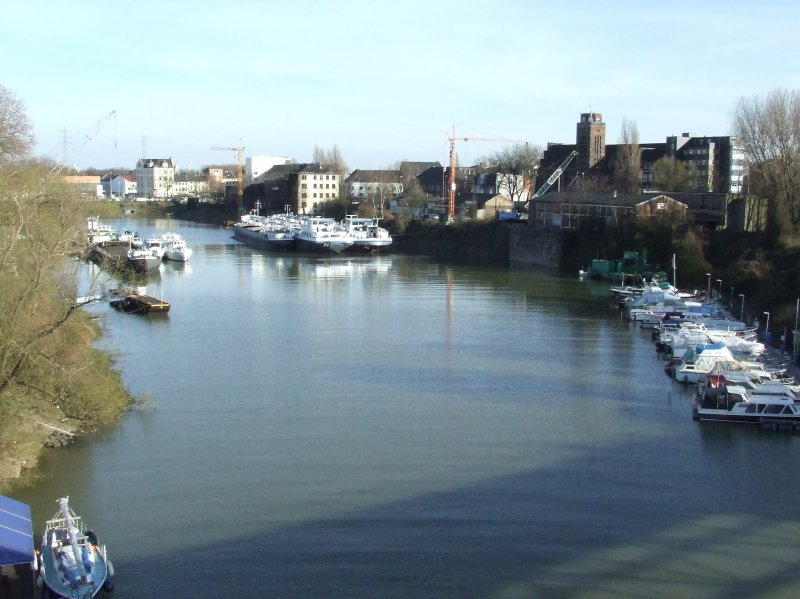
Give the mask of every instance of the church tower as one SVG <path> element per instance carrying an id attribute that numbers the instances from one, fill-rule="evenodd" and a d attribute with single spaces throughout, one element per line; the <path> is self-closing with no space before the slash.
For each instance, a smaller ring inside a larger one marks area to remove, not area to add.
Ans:
<path id="1" fill-rule="evenodd" d="M 578 154 L 576 158 L 576 167 L 579 172 L 586 172 L 604 158 L 605 154 L 605 124 L 602 120 L 602 113 L 582 113 L 580 117 L 580 121 L 577 125 L 576 142 L 576 150 Z"/>

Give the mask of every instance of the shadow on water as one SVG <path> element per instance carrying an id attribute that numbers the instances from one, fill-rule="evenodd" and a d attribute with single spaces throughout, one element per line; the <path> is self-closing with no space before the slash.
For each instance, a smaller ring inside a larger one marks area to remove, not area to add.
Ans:
<path id="1" fill-rule="evenodd" d="M 786 594 L 800 583 L 796 566 L 800 555 L 800 528 L 792 507 L 764 490 L 764 481 L 781 481 L 797 490 L 799 482 L 768 456 L 787 438 L 750 429 L 696 425 L 705 445 L 717 445 L 719 450 L 697 461 L 686 445 L 670 445 L 671 456 L 665 460 L 663 441 L 624 444 L 551 467 L 495 478 L 449 491 L 434 493 L 232 538 L 215 545 L 188 547 L 177 555 L 162 555 L 155 544 L 149 556 L 118 564 L 116 597 L 183 596 L 219 597 L 244 594 L 272 597 L 759 597 Z M 712 462 L 730 459 L 733 452 L 751 489 L 743 502 L 741 481 L 728 479 Z M 695 464 L 675 482 L 674 463 Z M 634 470 L 644 474 L 631 483 L 624 472 Z"/>

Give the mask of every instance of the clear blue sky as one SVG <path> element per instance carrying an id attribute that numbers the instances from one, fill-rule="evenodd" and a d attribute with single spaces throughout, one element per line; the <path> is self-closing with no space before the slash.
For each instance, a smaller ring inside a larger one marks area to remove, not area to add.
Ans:
<path id="1" fill-rule="evenodd" d="M 455 124 L 457 136 L 479 136 L 522 140 L 543 146 L 550 142 L 574 143 L 576 123 L 581 112 L 601 112 L 607 125 L 607 142 L 617 142 L 623 118 L 637 125 L 642 143 L 662 141 L 671 134 L 729 135 L 731 112 L 738 99 L 776 88 L 800 88 L 800 3 L 793 1 L 706 0 L 659 2 L 541 2 L 530 0 L 293 0 L 159 1 L 15 1 L 4 4 L 0 28 L 1 82 L 24 103 L 38 139 L 37 154 L 63 159 L 65 131 L 70 162 L 80 167 L 134 166 L 143 151 L 150 157 L 172 157 L 181 168 L 236 162 L 234 152 L 211 151 L 210 146 L 245 146 L 245 155 L 277 155 L 310 162 L 314 148 L 338 147 L 350 168 L 385 168 L 399 160 L 448 161 L 447 133 Z M 461 165 L 501 149 L 501 142 L 472 141 L 456 143 Z M 97 125 L 114 109 L 116 118 Z"/>

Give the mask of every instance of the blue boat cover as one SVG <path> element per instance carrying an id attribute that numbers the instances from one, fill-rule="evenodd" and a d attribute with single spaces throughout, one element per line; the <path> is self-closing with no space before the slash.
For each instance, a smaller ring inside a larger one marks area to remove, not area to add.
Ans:
<path id="1" fill-rule="evenodd" d="M 0 494 L 0 565 L 13 565 L 33 562 L 34 557 L 34 547 L 30 506 Z"/>

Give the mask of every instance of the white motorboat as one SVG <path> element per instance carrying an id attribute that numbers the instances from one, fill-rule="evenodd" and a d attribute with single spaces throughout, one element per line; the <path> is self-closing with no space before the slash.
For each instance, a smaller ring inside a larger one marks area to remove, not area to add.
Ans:
<path id="1" fill-rule="evenodd" d="M 96 244 L 111 241 L 113 236 L 113 230 L 109 225 L 101 223 L 98 216 L 87 218 L 87 228 L 86 237 L 89 244 Z"/>
<path id="2" fill-rule="evenodd" d="M 299 251 L 318 253 L 340 253 L 353 245 L 354 241 L 353 237 L 332 218 L 328 218 L 313 216 L 301 220 L 299 229 L 294 232 L 295 245 Z"/>
<path id="3" fill-rule="evenodd" d="M 705 382 L 708 375 L 717 363 L 736 361 L 730 350 L 722 343 L 702 344 L 689 347 L 683 355 L 682 360 L 674 367 L 674 377 L 676 381 L 696 384 Z"/>
<path id="4" fill-rule="evenodd" d="M 151 250 L 147 249 L 142 249 L 132 248 L 127 251 L 126 259 L 131 268 L 139 272 L 148 273 L 157 271 L 163 259 Z"/>
<path id="5" fill-rule="evenodd" d="M 753 393 L 740 386 L 728 385 L 709 389 L 695 402 L 693 408 L 693 419 L 698 420 L 705 420 L 733 422 L 756 423 L 778 425 L 786 422 L 795 427 L 800 421 L 800 405 L 791 398 L 783 395 L 764 393 Z"/>
<path id="6" fill-rule="evenodd" d="M 354 240 L 353 244 L 350 248 L 361 249 L 373 252 L 391 245 L 393 240 L 387 229 L 379 226 L 379 219 L 373 218 L 363 218 L 347 215 L 343 224 L 344 228 Z"/>
<path id="7" fill-rule="evenodd" d="M 110 592 L 113 588 L 113 566 L 108 559 L 105 545 L 101 545 L 94 531 L 85 529 L 83 520 L 73 512 L 69 505 L 69 497 L 64 497 L 57 500 L 58 510 L 54 516 L 46 522 L 41 544 L 41 553 L 38 560 L 38 575 L 42 585 L 42 597 L 48 596 L 88 599 L 96 596 L 102 591 Z"/>
<path id="8" fill-rule="evenodd" d="M 164 239 L 159 236 L 151 236 L 144 241 L 144 249 L 147 249 L 151 251 L 158 257 L 163 259 L 166 249 L 164 243 Z"/>
<path id="9" fill-rule="evenodd" d="M 176 233 L 166 233 L 161 236 L 164 244 L 164 252 L 163 256 L 165 260 L 181 262 L 188 262 L 193 253 L 193 251 L 186 243 L 182 236 Z"/>

